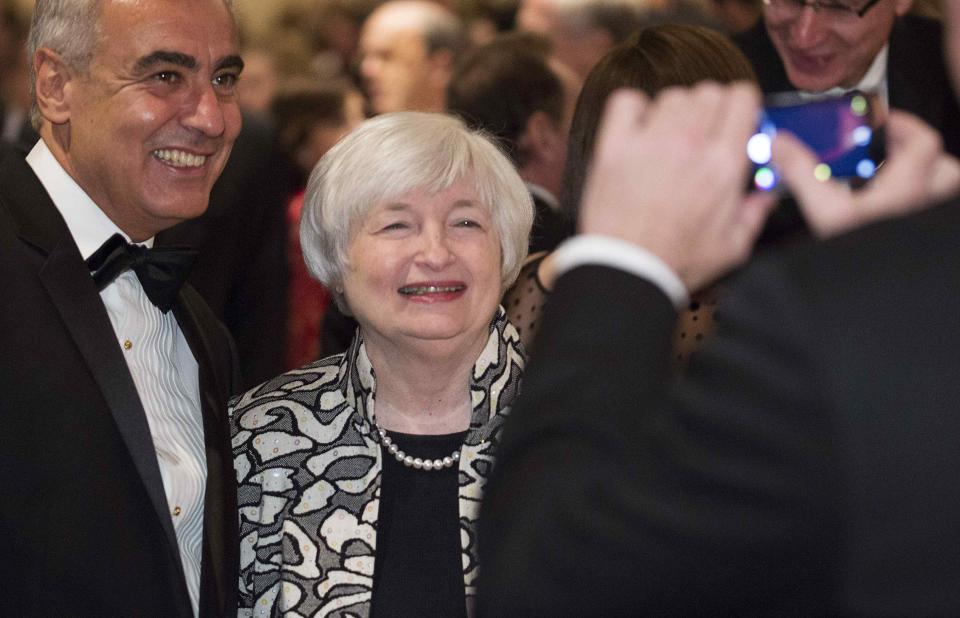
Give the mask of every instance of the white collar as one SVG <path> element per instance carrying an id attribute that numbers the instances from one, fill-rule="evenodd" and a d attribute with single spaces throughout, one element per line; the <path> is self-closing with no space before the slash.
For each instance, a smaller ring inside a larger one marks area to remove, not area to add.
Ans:
<path id="1" fill-rule="evenodd" d="M 540 185 L 530 182 L 525 182 L 526 187 L 531 194 L 546 203 L 551 210 L 555 211 L 559 211 L 560 206 L 556 197 L 549 191 Z"/>
<path id="2" fill-rule="evenodd" d="M 86 259 L 114 234 L 121 234 L 129 243 L 130 237 L 119 228 L 95 203 L 66 171 L 41 138 L 27 156 L 26 161 L 33 170 L 63 218 L 83 258 Z M 141 244 L 152 248 L 153 237 Z"/>
<path id="3" fill-rule="evenodd" d="M 819 93 L 800 92 L 800 96 L 805 99 L 812 99 L 840 96 L 852 90 L 858 90 L 866 94 L 877 93 L 884 105 L 888 106 L 887 60 L 889 51 L 889 44 L 885 44 L 874 59 L 867 71 L 858 83 L 852 88 L 835 87 Z"/>

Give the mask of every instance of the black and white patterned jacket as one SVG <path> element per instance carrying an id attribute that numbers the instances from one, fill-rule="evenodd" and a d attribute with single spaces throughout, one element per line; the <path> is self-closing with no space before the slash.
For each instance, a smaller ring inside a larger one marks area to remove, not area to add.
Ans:
<path id="1" fill-rule="evenodd" d="M 233 400 L 230 411 L 233 427 L 234 464 L 238 478 L 241 543 L 240 616 L 368 616 L 373 584 L 382 460 L 379 436 L 374 426 L 375 377 L 359 333 L 345 354 L 329 357 L 275 378 Z M 475 363 L 470 385 L 473 413 L 459 463 L 459 512 L 466 597 L 471 607 L 477 573 L 476 521 L 484 486 L 492 465 L 501 426 L 517 393 L 526 357 L 518 336 L 501 307 L 491 323 L 488 342 Z"/>

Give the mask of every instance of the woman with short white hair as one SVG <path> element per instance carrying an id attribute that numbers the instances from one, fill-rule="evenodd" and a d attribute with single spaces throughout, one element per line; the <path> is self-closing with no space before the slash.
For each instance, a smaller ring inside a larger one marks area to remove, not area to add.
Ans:
<path id="1" fill-rule="evenodd" d="M 310 176 L 301 222 L 302 247 L 310 272 L 333 292 L 340 307 L 355 317 L 360 327 L 348 351 L 276 377 L 236 399 L 231 405 L 241 524 L 241 615 L 299 615 L 466 616 L 477 572 L 475 526 L 483 486 L 494 460 L 500 427 L 517 393 L 525 358 L 519 338 L 498 303 L 504 289 L 514 280 L 525 256 L 534 211 L 530 196 L 510 162 L 483 136 L 447 115 L 401 112 L 368 119 L 327 153 Z"/>

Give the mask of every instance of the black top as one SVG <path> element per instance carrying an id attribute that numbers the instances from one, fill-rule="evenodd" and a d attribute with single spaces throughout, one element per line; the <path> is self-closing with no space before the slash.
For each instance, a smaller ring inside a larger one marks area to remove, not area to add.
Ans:
<path id="1" fill-rule="evenodd" d="M 380 618 L 392 616 L 447 617 L 466 616 L 466 608 L 460 537 L 458 491 L 458 469 L 456 465 L 440 470 L 425 471 L 405 466 L 384 448 L 371 615 Z M 389 437 L 403 451 L 415 457 L 434 459 L 447 457 L 462 445 L 467 432 L 443 435 L 416 435 L 388 432 Z"/>

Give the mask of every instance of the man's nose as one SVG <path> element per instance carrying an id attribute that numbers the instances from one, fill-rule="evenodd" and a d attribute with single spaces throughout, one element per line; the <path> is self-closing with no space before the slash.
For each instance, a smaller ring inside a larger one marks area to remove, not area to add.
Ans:
<path id="1" fill-rule="evenodd" d="M 207 137 L 219 137 L 225 132 L 225 116 L 223 107 L 225 103 L 219 97 L 212 84 L 203 84 L 197 86 L 195 91 L 186 103 L 186 109 L 182 117 L 182 124 L 201 133 Z"/>
<path id="2" fill-rule="evenodd" d="M 801 48 L 810 48 L 820 43 L 826 31 L 826 24 L 821 20 L 825 19 L 815 7 L 811 5 L 806 5 L 800 9 L 799 13 L 791 25 L 791 37 L 794 45 Z"/>

